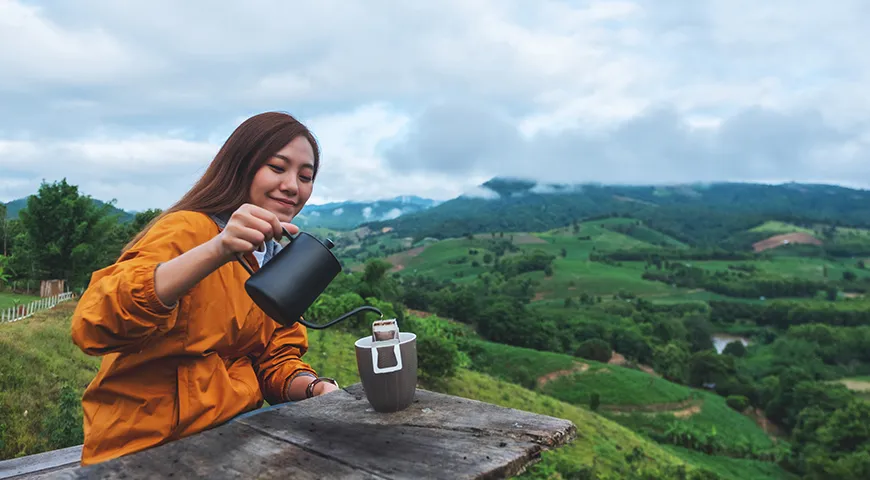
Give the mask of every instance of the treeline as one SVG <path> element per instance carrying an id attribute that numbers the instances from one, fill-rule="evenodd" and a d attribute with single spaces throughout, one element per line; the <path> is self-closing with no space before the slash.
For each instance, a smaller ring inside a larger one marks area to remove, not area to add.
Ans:
<path id="1" fill-rule="evenodd" d="M 715 248 L 689 248 L 685 249 L 669 248 L 613 250 L 614 251 L 590 251 L 589 260 L 598 262 L 642 261 L 658 265 L 668 261 L 745 261 L 758 259 L 758 255 L 748 252 L 737 252 L 713 247 Z"/>
<path id="2" fill-rule="evenodd" d="M 42 183 L 37 194 L 28 197 L 26 207 L 19 212 L 17 219 L 5 219 L 5 208 L 0 213 L 0 239 L 5 249 L 0 259 L 0 286 L 22 291 L 26 289 L 38 291 L 39 281 L 49 279 L 63 279 L 72 290 L 86 286 L 93 271 L 108 265 L 115 261 L 124 245 L 161 211 L 154 209 L 139 213 L 130 222 L 124 222 L 111 203 L 102 203 L 79 193 L 77 186 L 68 184 L 65 179 L 54 183 Z"/>
<path id="3" fill-rule="evenodd" d="M 642 279 L 656 281 L 685 288 L 699 288 L 723 295 L 740 298 L 813 297 L 820 291 L 829 289 L 830 285 L 826 282 L 822 282 L 794 277 L 784 277 L 767 275 L 743 269 L 730 269 L 726 271 L 711 272 L 705 269 L 680 263 L 669 263 L 660 270 L 646 270 L 642 275 Z"/>
<path id="4" fill-rule="evenodd" d="M 845 327 L 870 326 L 870 306 L 864 302 L 791 301 L 785 300 L 777 300 L 762 304 L 722 301 L 710 301 L 710 320 L 718 324 L 748 323 L 754 325 L 785 330 L 792 326 L 812 324 L 822 324 Z"/>

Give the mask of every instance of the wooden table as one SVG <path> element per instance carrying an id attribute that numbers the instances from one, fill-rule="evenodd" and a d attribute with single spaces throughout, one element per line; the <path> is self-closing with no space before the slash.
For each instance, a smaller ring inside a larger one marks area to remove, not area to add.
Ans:
<path id="1" fill-rule="evenodd" d="M 444 478 L 455 479 L 506 478 L 520 473 L 537 460 L 543 450 L 562 445 L 573 439 L 577 429 L 570 421 L 418 389 L 415 403 L 405 411 L 382 415 L 371 410 L 360 383 L 330 394 L 253 413 L 211 430 L 158 447 L 92 466 L 67 469 L 50 473 L 45 477 L 62 478 L 139 479 L 144 478 L 234 478 L 329 479 Z"/>

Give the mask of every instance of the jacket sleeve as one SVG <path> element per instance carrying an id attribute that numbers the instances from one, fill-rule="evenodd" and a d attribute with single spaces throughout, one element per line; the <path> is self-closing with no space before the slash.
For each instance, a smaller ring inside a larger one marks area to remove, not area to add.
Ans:
<path id="1" fill-rule="evenodd" d="M 149 339 L 169 331 L 175 326 L 178 307 L 164 305 L 157 296 L 154 287 L 154 273 L 157 266 L 197 246 L 208 238 L 207 216 L 188 212 L 176 212 L 166 216 L 156 223 L 137 244 L 122 255 L 116 263 L 93 273 L 88 287 L 80 299 L 72 319 L 71 332 L 72 340 L 87 355 L 103 355 L 116 352 L 140 350 Z"/>
<path id="2" fill-rule="evenodd" d="M 262 355 L 254 361 L 253 365 L 259 379 L 260 387 L 266 401 L 273 405 L 290 401 L 285 394 L 287 387 L 296 374 L 303 372 L 308 372 L 316 376 L 316 371 L 307 363 L 302 360 L 302 356 L 308 351 L 308 339 L 307 330 L 303 325 L 296 323 L 289 327 L 280 327 L 275 330 Z"/>

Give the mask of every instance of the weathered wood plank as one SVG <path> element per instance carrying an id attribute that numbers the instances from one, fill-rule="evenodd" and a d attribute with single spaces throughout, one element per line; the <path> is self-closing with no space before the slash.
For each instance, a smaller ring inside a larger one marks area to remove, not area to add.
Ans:
<path id="1" fill-rule="evenodd" d="M 47 472 L 65 468 L 78 466 L 81 456 L 82 445 L 62 449 L 36 454 L 14 459 L 0 461 L 0 479 L 15 479 L 28 478 L 27 475 L 39 472 Z"/>
<path id="2" fill-rule="evenodd" d="M 418 390 L 416 402 L 404 411 L 391 414 L 380 414 L 371 410 L 360 385 L 354 385 L 344 391 L 298 403 L 289 409 L 277 409 L 239 421 L 260 431 L 352 466 L 390 478 L 503 478 L 515 475 L 537 460 L 542 450 L 566 443 L 575 434 L 575 426 L 569 421 L 422 390 Z"/>
<path id="3" fill-rule="evenodd" d="M 370 407 L 358 383 L 340 391 L 300 402 L 284 405 L 236 420 L 220 427 L 162 446 L 89 467 L 54 472 L 51 478 L 252 478 L 447 478 L 456 479 L 503 478 L 515 475 L 537 460 L 542 450 L 568 443 L 575 434 L 575 426 L 569 421 L 418 389 L 416 402 L 405 411 L 389 414 L 376 413 Z"/>
<path id="4" fill-rule="evenodd" d="M 377 479 L 375 475 L 353 469 L 332 460 L 304 450 L 284 441 L 265 435 L 243 424 L 236 423 L 223 426 L 168 444 L 99 464 L 50 474 L 44 478 L 73 479 L 127 479 L 132 480 L 150 478 L 237 478 L 241 479 L 264 478 L 320 479 L 325 478 L 350 479 Z"/>

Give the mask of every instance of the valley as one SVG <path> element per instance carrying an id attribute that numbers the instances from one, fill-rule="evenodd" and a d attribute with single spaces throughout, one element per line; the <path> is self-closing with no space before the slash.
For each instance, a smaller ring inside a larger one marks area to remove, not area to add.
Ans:
<path id="1" fill-rule="evenodd" d="M 320 238 L 331 238 L 345 270 L 305 313 L 306 317 L 328 319 L 363 304 L 373 305 L 399 320 L 402 330 L 418 333 L 421 387 L 570 419 L 578 426 L 578 438 L 566 447 L 545 454 L 524 478 L 669 478 L 720 479 L 861 478 L 863 449 L 870 448 L 870 439 L 855 422 L 870 412 L 870 269 L 870 216 L 866 216 L 868 193 L 823 186 L 716 185 L 705 187 L 585 187 L 547 195 L 528 193 L 522 183 L 494 182 L 499 199 L 459 198 L 387 220 L 347 225 L 309 223 L 305 230 Z M 0 364 L 6 374 L 0 378 L 0 453 L 6 457 L 34 453 L 80 441 L 80 414 L 74 399 L 98 364 L 63 344 L 72 305 L 10 325 L 0 325 Z M 326 331 L 311 331 L 308 361 L 344 384 L 358 382 L 352 343 L 366 333 L 367 319 L 357 318 Z M 25 365 L 36 365 L 45 374 L 34 381 L 23 373 Z M 51 398 L 50 407 L 32 407 L 43 392 Z M 47 435 L 62 422 L 65 437 Z M 0 293 L 2 303 L 21 293 Z"/>

